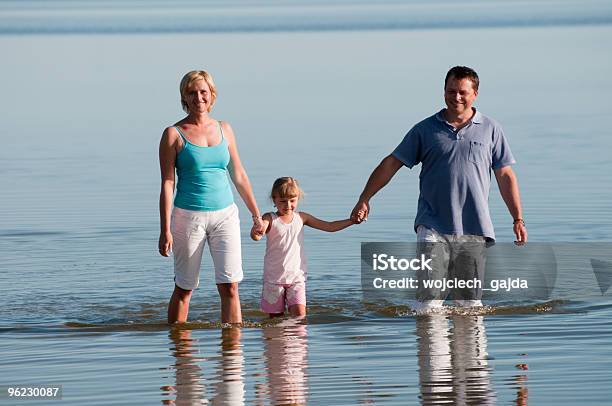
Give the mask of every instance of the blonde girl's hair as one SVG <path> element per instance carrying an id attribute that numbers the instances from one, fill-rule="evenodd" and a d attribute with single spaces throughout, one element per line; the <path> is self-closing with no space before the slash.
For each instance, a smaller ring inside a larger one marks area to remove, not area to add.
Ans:
<path id="1" fill-rule="evenodd" d="M 191 71 L 184 75 L 180 83 L 180 88 L 181 104 L 184 111 L 189 114 L 188 106 L 185 100 L 187 89 L 194 83 L 199 80 L 204 80 L 207 84 L 210 89 L 211 95 L 211 102 L 207 112 L 210 112 L 216 100 L 217 94 L 216 86 L 214 84 L 212 76 L 206 71 L 202 70 L 195 70 Z"/>
<path id="2" fill-rule="evenodd" d="M 270 196 L 273 200 L 275 197 L 284 198 L 291 198 L 296 197 L 301 200 L 304 196 L 304 193 L 300 187 L 298 181 L 291 177 L 280 177 L 274 181 L 271 192 Z"/>

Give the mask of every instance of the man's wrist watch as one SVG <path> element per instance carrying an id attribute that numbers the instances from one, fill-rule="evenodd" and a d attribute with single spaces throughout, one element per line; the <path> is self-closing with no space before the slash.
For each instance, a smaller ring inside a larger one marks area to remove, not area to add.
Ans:
<path id="1" fill-rule="evenodd" d="M 522 223 L 524 227 L 525 225 L 525 221 L 521 218 L 516 218 L 518 219 L 514 219 L 513 224 L 514 225 L 518 223 Z"/>

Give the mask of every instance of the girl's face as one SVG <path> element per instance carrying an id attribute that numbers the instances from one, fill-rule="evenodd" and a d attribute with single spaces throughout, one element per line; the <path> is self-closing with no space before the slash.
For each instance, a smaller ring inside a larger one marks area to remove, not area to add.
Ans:
<path id="1" fill-rule="evenodd" d="M 282 197 L 275 196 L 273 199 L 274 204 L 281 216 L 288 215 L 292 214 L 297 207 L 299 198 L 297 196 L 293 197 L 286 197 L 280 198 Z"/>

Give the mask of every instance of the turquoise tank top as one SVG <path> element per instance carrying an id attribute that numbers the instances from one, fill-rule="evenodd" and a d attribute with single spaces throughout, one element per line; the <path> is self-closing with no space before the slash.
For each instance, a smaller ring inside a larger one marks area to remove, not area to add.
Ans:
<path id="1" fill-rule="evenodd" d="M 175 127 L 183 141 L 185 147 L 177 154 L 176 167 L 178 180 L 177 185 L 177 191 L 174 201 L 174 206 L 183 209 L 197 211 L 211 211 L 223 209 L 231 205 L 234 201 L 228 177 L 227 168 L 230 161 L 230 156 L 227 142 L 223 134 L 220 122 L 218 122 L 222 142 L 213 146 L 205 147 L 190 143 L 182 133 L 179 128 Z"/>

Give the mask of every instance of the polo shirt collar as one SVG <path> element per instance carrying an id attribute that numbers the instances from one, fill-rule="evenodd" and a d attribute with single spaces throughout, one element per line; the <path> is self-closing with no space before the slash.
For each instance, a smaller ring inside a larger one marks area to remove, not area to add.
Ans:
<path id="1" fill-rule="evenodd" d="M 471 120 L 473 122 L 471 123 L 480 124 L 484 121 L 483 120 L 482 115 L 476 108 L 472 107 L 475 113 Z"/>
<path id="2" fill-rule="evenodd" d="M 475 113 L 471 119 L 470 121 L 475 124 L 480 124 L 483 122 L 483 118 L 481 113 L 474 107 L 472 107 Z M 446 118 L 445 120 L 444 113 L 445 109 L 441 109 L 435 116 L 437 120 L 441 121 L 443 123 L 447 123 Z"/>

